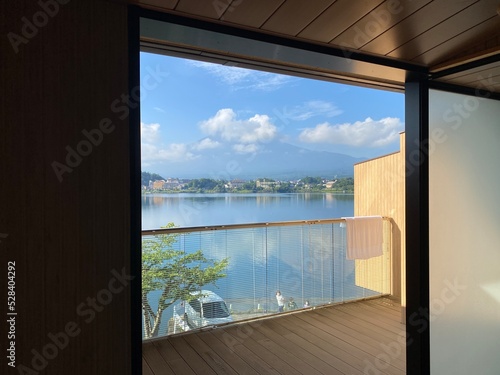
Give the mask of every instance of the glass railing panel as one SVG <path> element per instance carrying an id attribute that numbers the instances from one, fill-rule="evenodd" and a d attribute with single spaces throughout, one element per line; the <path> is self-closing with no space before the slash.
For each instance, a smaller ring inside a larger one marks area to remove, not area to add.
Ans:
<path id="1" fill-rule="evenodd" d="M 225 240 L 226 256 L 229 262 L 227 269 L 227 277 L 216 283 L 221 286 L 217 292 L 226 302 L 234 318 L 239 320 L 253 317 L 263 312 L 266 308 L 265 278 L 266 274 L 266 257 L 265 228 L 249 228 L 245 229 L 225 230 Z"/>
<path id="2" fill-rule="evenodd" d="M 284 311 L 348 301 L 390 293 L 391 247 L 391 225 L 389 220 L 384 220 L 384 251 L 382 256 L 365 260 L 346 260 L 346 228 L 341 219 L 327 221 L 302 223 L 276 223 L 205 228 L 182 228 L 165 230 L 162 234 L 147 232 L 143 236 L 143 294 L 144 298 L 143 311 L 144 317 L 143 328 L 145 339 L 228 322 L 258 317 L 279 312 L 276 291 L 280 291 L 284 298 Z M 197 286 L 194 293 L 206 293 L 197 297 L 175 298 L 180 295 L 178 291 L 194 280 Z M 217 277 L 204 274 L 203 270 L 226 260 Z M 203 303 L 210 304 L 211 319 L 203 317 Z M 223 315 L 227 308 L 231 318 L 217 319 L 217 314 Z M 156 256 L 162 258 L 161 262 L 151 263 Z M 203 254 L 195 256 L 199 250 Z"/>

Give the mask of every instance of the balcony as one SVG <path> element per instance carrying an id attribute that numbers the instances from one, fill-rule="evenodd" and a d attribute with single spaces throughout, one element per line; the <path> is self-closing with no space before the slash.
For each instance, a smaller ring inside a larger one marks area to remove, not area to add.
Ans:
<path id="1" fill-rule="evenodd" d="M 207 325 L 185 324 L 177 312 L 179 301 L 172 302 L 163 312 L 161 322 L 154 335 L 145 338 L 143 346 L 143 374 L 244 373 L 404 374 L 404 326 L 400 322 L 400 304 L 391 297 L 392 227 L 390 218 L 383 221 L 383 255 L 365 260 L 348 260 L 346 256 L 346 228 L 344 219 L 313 221 L 250 224 L 200 228 L 173 228 L 143 232 L 143 242 L 158 243 L 166 235 L 172 239 L 168 246 L 175 252 L 186 254 L 201 250 L 206 258 L 218 261 L 228 259 L 223 275 L 215 284 L 203 285 L 202 290 L 216 293 L 225 302 L 233 321 L 219 325 Z M 156 312 L 161 291 L 150 291 L 146 294 L 152 310 Z M 285 312 L 279 312 L 276 296 L 277 289 L 285 296 Z M 291 297 L 295 303 L 295 308 L 287 308 Z"/>
<path id="2" fill-rule="evenodd" d="M 174 374 L 184 375 L 195 374 L 331 374 L 380 375 L 384 374 L 405 375 L 405 326 L 400 323 L 400 305 L 385 297 L 379 298 L 342 304 L 292 313 L 286 313 L 257 321 L 241 323 L 204 331 L 175 335 L 156 340 L 148 340 L 143 343 L 143 375 Z"/>

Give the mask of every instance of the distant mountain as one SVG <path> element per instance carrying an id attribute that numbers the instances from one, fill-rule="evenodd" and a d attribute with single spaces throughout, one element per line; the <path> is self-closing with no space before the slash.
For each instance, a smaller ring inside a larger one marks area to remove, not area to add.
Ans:
<path id="1" fill-rule="evenodd" d="M 234 152 L 230 145 L 198 152 L 201 156 L 195 159 L 182 162 L 171 163 L 165 166 L 158 171 L 162 176 L 184 178 L 241 179 L 253 179 L 261 177 L 268 177 L 283 180 L 295 179 L 307 176 L 319 176 L 332 178 L 336 175 L 340 177 L 353 176 L 353 164 L 365 160 L 364 158 L 356 158 L 343 154 L 321 151 L 313 151 L 282 142 L 271 142 L 264 144 L 259 144 L 260 152 L 243 154 Z"/>

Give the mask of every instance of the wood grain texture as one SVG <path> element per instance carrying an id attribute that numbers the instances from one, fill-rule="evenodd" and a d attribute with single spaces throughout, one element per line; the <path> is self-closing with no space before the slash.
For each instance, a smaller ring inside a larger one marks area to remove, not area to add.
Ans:
<path id="1" fill-rule="evenodd" d="M 361 216 L 380 215 L 392 218 L 392 295 L 401 300 L 403 294 L 405 282 L 402 273 L 404 269 L 405 237 L 405 191 L 404 132 L 400 136 L 401 151 L 364 162 L 356 164 L 354 168 L 355 189 L 354 210 L 355 216 Z M 357 261 L 356 270 L 359 274 L 356 281 L 369 288 L 373 285 L 375 289 L 379 286 L 382 268 L 378 257 L 369 260 Z"/>
<path id="2" fill-rule="evenodd" d="M 34 351 L 41 353 L 49 349 L 47 364 L 40 360 L 37 371 L 49 374 L 130 374 L 130 287 L 114 283 L 116 293 L 109 293 L 109 283 L 114 278 L 113 271 L 128 273 L 130 252 L 129 125 L 127 118 L 121 120 L 111 109 L 110 104 L 128 91 L 127 36 L 127 8 L 124 4 L 101 0 L 67 2 L 52 8 L 51 17 L 34 1 L 0 2 L 1 43 L 0 86 L 1 103 L 0 172 L 1 178 L 0 213 L 0 233 L 8 233 L 8 238 L 0 243 L 2 286 L 4 279 L 4 266 L 9 259 L 16 262 L 17 323 L 16 328 L 16 364 L 33 368 Z M 86 136 L 81 132 L 97 129 L 101 121 L 110 118 L 113 130 L 104 136 L 99 144 L 85 148 Z M 6 36 L 9 32 L 22 35 L 24 18 L 39 25 L 27 42 L 19 45 L 17 54 Z M 68 148 L 76 150 L 79 144 L 85 155 L 58 179 L 52 165 L 54 161 L 65 165 Z M 58 335 L 72 322 L 75 334 L 55 354 L 50 352 L 51 334 Z M 97 298 L 97 308 L 90 307 L 93 298 Z"/>
<path id="3" fill-rule="evenodd" d="M 368 373 L 399 375 L 405 374 L 405 347 L 400 341 L 404 343 L 405 327 L 399 321 L 399 303 L 384 297 L 372 300 L 357 302 L 282 315 L 258 321 L 242 323 L 203 332 L 194 332 L 163 338 L 143 344 L 144 366 L 153 369 L 154 374 L 170 373 L 168 369 L 156 367 L 157 352 L 168 348 L 168 356 L 181 356 L 184 360 L 184 367 L 195 373 L 210 373 L 217 368 L 217 374 L 314 374 L 318 375 L 343 374 L 361 375 Z M 383 347 L 390 347 L 394 350 L 391 356 L 385 354 Z M 189 373 L 174 370 L 175 375 Z"/>
<path id="4" fill-rule="evenodd" d="M 391 65 L 391 60 L 412 63 L 419 67 L 431 68 L 454 63 L 459 59 L 473 55 L 477 58 L 487 55 L 500 45 L 500 19 L 496 12 L 498 0 L 465 0 L 452 2 L 448 0 L 410 0 L 406 1 L 378 0 L 317 0 L 313 2 L 292 0 L 127 0 L 143 7 L 196 19 L 200 19 L 218 24 L 264 33 L 270 37 L 279 36 L 298 41 L 340 48 L 348 59 L 351 51 L 357 50 L 367 58 L 371 56 L 388 57 L 387 64 Z M 346 70 L 334 73 L 355 76 L 359 83 L 370 77 L 380 80 L 379 72 L 353 74 Z M 474 84 L 451 79 L 451 83 L 475 88 Z M 494 77 L 500 76 L 499 68 L 495 67 L 491 72 Z M 498 85 L 491 85 L 490 91 L 500 92 Z"/>

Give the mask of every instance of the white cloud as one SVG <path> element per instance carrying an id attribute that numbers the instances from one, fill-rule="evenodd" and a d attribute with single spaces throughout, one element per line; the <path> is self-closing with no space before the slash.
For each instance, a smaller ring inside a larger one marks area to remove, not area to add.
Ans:
<path id="1" fill-rule="evenodd" d="M 237 67 L 191 60 L 188 63 L 193 66 L 201 68 L 205 70 L 226 84 L 230 85 L 234 89 L 238 90 L 243 89 L 250 89 L 264 91 L 272 91 L 281 87 L 292 80 L 292 77 L 278 74 L 258 71 Z"/>
<path id="2" fill-rule="evenodd" d="M 156 123 L 150 124 L 141 123 L 141 159 L 143 166 L 151 166 L 154 162 L 167 161 L 172 162 L 190 160 L 197 158 L 197 155 L 193 154 L 187 145 L 173 143 L 166 146 L 160 144 L 160 124 Z"/>
<path id="3" fill-rule="evenodd" d="M 253 74 L 248 77 L 246 86 L 240 87 L 237 89 L 251 89 L 265 91 L 271 91 L 276 90 L 280 88 L 292 80 L 292 78 L 288 76 L 274 74 L 270 73 L 262 72 L 253 72 Z"/>
<path id="4" fill-rule="evenodd" d="M 193 66 L 201 68 L 205 70 L 209 73 L 219 78 L 224 82 L 228 84 L 233 84 L 240 83 L 248 79 L 252 72 L 251 70 L 218 64 L 210 63 L 199 61 L 189 60 L 188 63 Z"/>
<path id="5" fill-rule="evenodd" d="M 278 130 L 276 126 L 270 122 L 270 118 L 266 115 L 257 114 L 248 119 L 241 120 L 237 119 L 236 113 L 231 108 L 226 108 L 218 111 L 214 117 L 200 123 L 200 129 L 207 134 L 212 136 L 219 137 L 225 141 L 235 142 L 243 144 L 247 144 L 270 141 L 276 138 L 278 134 Z"/>
<path id="6" fill-rule="evenodd" d="M 303 121 L 316 116 L 333 117 L 341 114 L 343 111 L 337 107 L 332 103 L 324 101 L 319 100 L 315 100 L 306 102 L 301 105 L 296 106 L 290 109 L 285 108 L 283 110 L 281 114 L 280 111 L 275 111 L 278 115 L 290 120 L 299 121 Z"/>
<path id="7" fill-rule="evenodd" d="M 363 121 L 358 121 L 354 123 L 334 124 L 324 123 L 320 124 L 313 128 L 304 129 L 299 136 L 300 141 L 308 143 L 320 143 L 341 144 L 359 147 L 380 147 L 385 146 L 399 139 L 399 133 L 405 129 L 399 118 L 394 118 L 388 117 L 380 120 L 375 120 L 368 118 Z"/>
<path id="8" fill-rule="evenodd" d="M 147 124 L 141 122 L 141 139 L 143 143 L 152 143 L 158 140 L 159 134 L 160 124 L 157 123 Z"/>
<path id="9" fill-rule="evenodd" d="M 155 160 L 157 153 L 158 150 L 156 146 L 150 144 L 142 143 L 141 146 L 141 161 L 144 162 L 149 162 Z"/>
<path id="10" fill-rule="evenodd" d="M 234 145 L 233 146 L 233 150 L 238 153 L 241 154 L 255 153 L 259 150 L 259 146 L 255 144 L 236 144 Z"/>
<path id="11" fill-rule="evenodd" d="M 196 158 L 197 156 L 190 152 L 186 144 L 179 144 L 171 143 L 166 148 L 158 149 L 158 159 L 166 161 L 181 161 L 190 160 Z"/>
<path id="12" fill-rule="evenodd" d="M 186 144 L 177 144 L 173 143 L 168 145 L 164 147 L 160 147 L 155 145 L 143 143 L 141 149 L 141 159 L 143 162 L 147 162 L 151 164 L 151 162 L 159 162 L 161 161 L 176 162 L 191 160 L 199 157 L 191 152 Z"/>
<path id="13" fill-rule="evenodd" d="M 195 150 L 202 151 L 200 150 L 212 149 L 217 148 L 221 146 L 221 142 L 215 141 L 209 138 L 204 138 L 204 139 L 194 144 L 192 147 Z"/>
<path id="14" fill-rule="evenodd" d="M 163 109 L 159 107 L 154 107 L 154 111 L 155 110 L 159 112 L 165 113 L 167 112 Z"/>

